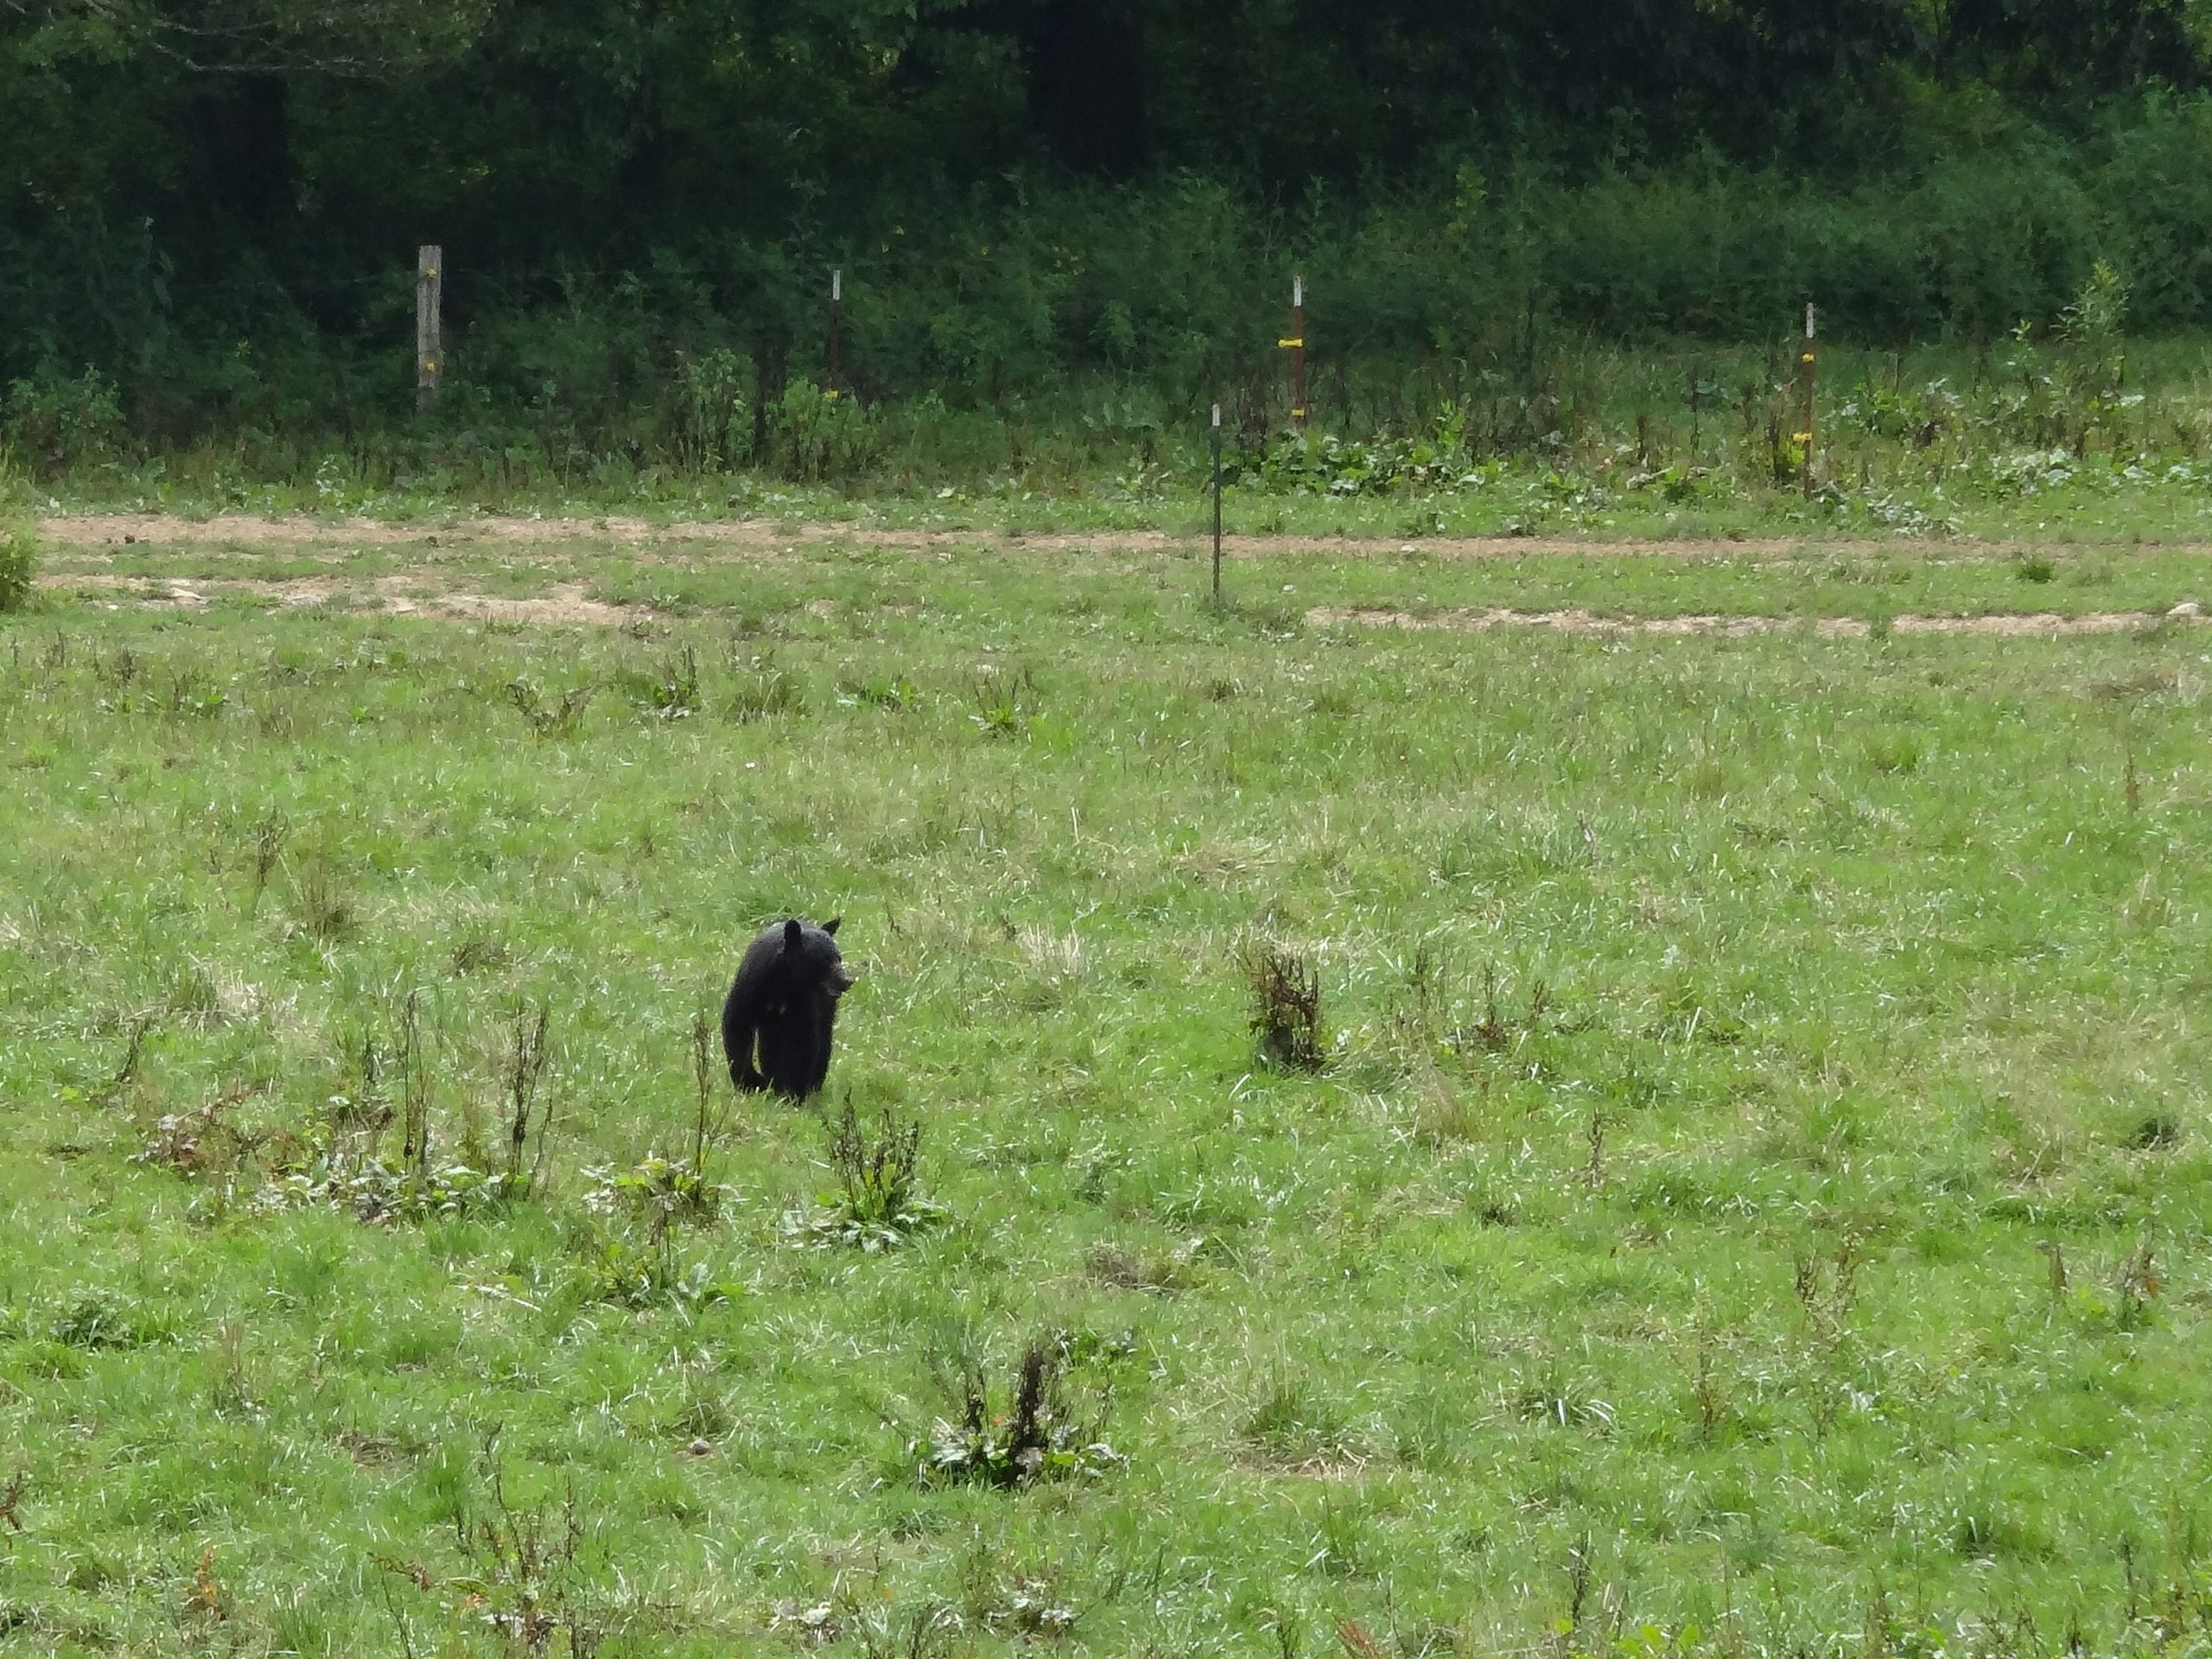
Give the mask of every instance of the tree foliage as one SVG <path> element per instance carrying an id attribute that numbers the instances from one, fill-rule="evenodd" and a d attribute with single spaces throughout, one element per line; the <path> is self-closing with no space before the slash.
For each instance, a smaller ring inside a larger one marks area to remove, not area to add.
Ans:
<path id="1" fill-rule="evenodd" d="M 1368 350 L 1446 352 L 1535 311 L 1608 329 L 1736 332 L 1815 285 L 1840 315 L 1885 334 L 1990 331 L 2051 314 L 2101 257 L 2126 267 L 2145 321 L 2201 321 L 2212 226 L 2209 14 L 2186 0 L 0 0 L 0 378 L 34 400 L 96 368 L 142 433 L 175 433 L 309 408 L 340 423 L 401 398 L 412 247 L 444 245 L 458 376 L 509 408 L 573 406 L 581 384 L 618 403 L 690 353 L 738 353 L 766 384 L 815 371 L 821 276 L 833 264 L 854 273 L 852 341 L 860 390 L 993 397 L 1084 365 L 1190 386 L 1265 348 L 1277 275 L 1327 258 L 1336 337 Z"/>

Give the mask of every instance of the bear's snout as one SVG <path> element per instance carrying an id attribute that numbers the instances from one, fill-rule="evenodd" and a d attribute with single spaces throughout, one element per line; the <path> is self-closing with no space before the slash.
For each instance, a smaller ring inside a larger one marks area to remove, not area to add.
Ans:
<path id="1" fill-rule="evenodd" d="M 858 975 L 841 963 L 831 970 L 825 982 L 825 987 L 832 995 L 842 995 L 857 982 Z"/>

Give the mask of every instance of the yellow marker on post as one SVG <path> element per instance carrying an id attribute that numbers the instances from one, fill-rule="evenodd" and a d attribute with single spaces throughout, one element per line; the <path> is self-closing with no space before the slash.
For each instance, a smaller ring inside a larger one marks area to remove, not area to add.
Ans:
<path id="1" fill-rule="evenodd" d="M 1801 447 L 1801 484 L 1803 493 L 1808 498 L 1813 494 L 1814 434 L 1815 424 L 1815 382 L 1817 350 L 1815 306 L 1808 302 L 1805 307 L 1803 346 L 1801 357 L 1801 372 L 1802 409 L 1802 429 L 1792 436 Z"/>

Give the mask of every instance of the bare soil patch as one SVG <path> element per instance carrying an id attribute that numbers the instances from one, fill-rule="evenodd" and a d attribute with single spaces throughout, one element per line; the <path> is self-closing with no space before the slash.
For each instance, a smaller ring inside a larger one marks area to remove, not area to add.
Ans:
<path id="1" fill-rule="evenodd" d="M 647 607 L 618 607 L 588 598 L 584 583 L 562 582 L 535 596 L 498 596 L 424 587 L 421 573 L 399 573 L 359 586 L 322 577 L 272 580 L 232 578 L 183 579 L 75 571 L 42 575 L 41 586 L 60 590 L 91 589 L 130 595 L 143 607 L 190 609 L 207 604 L 214 594 L 245 594 L 289 607 L 326 603 L 391 614 L 479 620 L 502 620 L 549 626 L 612 626 L 654 614 Z"/>
<path id="2" fill-rule="evenodd" d="M 1538 612 L 1497 608 L 1415 613 L 1391 609 L 1322 607 L 1307 611 L 1306 620 L 1316 627 L 1344 626 L 1477 632 L 1509 628 L 1541 628 L 1575 635 L 1659 637 L 1706 635 L 1734 638 L 1786 632 L 1809 626 L 1815 636 L 1827 639 L 1866 638 L 1873 632 L 1873 624 L 1860 618 L 1802 618 L 1704 613 L 1654 617 L 1609 616 L 1576 608 Z M 1889 623 L 1892 633 L 2011 637 L 2061 637 L 2125 632 L 2164 621 L 2198 626 L 2209 620 L 2193 613 L 2104 612 L 2073 614 L 2013 613 L 1957 615 L 1900 614 Z"/>
<path id="3" fill-rule="evenodd" d="M 60 515 L 42 521 L 41 534 L 55 546 L 89 550 L 137 544 L 293 548 L 612 543 L 638 550 L 680 549 L 688 557 L 765 557 L 796 551 L 799 547 L 850 543 L 918 551 L 993 544 L 1048 553 L 1083 551 L 1139 555 L 1198 548 L 1207 537 L 1154 530 L 1034 533 L 1000 529 L 887 529 L 851 522 L 791 522 L 762 518 L 660 524 L 628 515 L 586 519 L 487 514 L 410 525 L 366 519 L 220 516 L 200 518 L 160 514 Z M 1892 540 L 1824 540 L 1818 537 L 1612 541 L 1568 537 L 1395 537 L 1236 534 L 1224 538 L 1224 556 L 1236 559 L 1311 554 L 1385 557 L 1516 558 L 1535 557 L 1777 558 L 1811 548 L 1836 556 L 1927 550 L 1929 543 Z M 2018 550 L 2012 543 L 1945 543 L 1952 556 L 2002 557 Z"/>
<path id="4" fill-rule="evenodd" d="M 39 581 L 50 590 L 109 592 L 148 608 L 191 609 L 207 604 L 213 595 L 243 594 L 286 607 L 322 604 L 394 615 L 560 626 L 610 626 L 658 617 L 650 606 L 617 606 L 591 598 L 583 582 L 563 582 L 529 596 L 491 595 L 439 586 L 435 570 L 417 568 L 355 583 L 328 576 L 277 579 L 164 577 L 80 569 L 48 572 Z M 1748 637 L 1808 629 L 1822 639 L 1866 638 L 1875 630 L 1866 619 L 1707 613 L 1652 616 L 1609 615 L 1574 607 L 1537 611 L 1498 607 L 1420 612 L 1376 607 L 1316 607 L 1305 613 L 1307 625 L 1475 632 L 1519 628 L 1599 637 Z M 1967 615 L 1899 614 L 1888 626 L 1895 634 L 2058 637 L 2122 633 L 2163 621 L 2183 626 L 2212 623 L 2194 606 L 2182 605 L 2170 612 L 2007 613 Z M 835 602 L 818 599 L 807 606 L 808 613 L 826 619 L 838 613 Z"/>

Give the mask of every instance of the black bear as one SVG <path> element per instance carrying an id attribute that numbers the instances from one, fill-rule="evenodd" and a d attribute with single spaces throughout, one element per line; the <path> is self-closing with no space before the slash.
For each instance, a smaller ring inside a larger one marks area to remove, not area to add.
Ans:
<path id="1" fill-rule="evenodd" d="M 841 918 L 817 927 L 793 918 L 766 929 L 749 945 L 735 976 L 722 1012 L 722 1035 L 733 1083 L 742 1090 L 773 1090 L 794 1100 L 803 1100 L 823 1087 L 830 1058 L 832 1031 L 839 998 L 856 982 L 834 939 Z"/>

